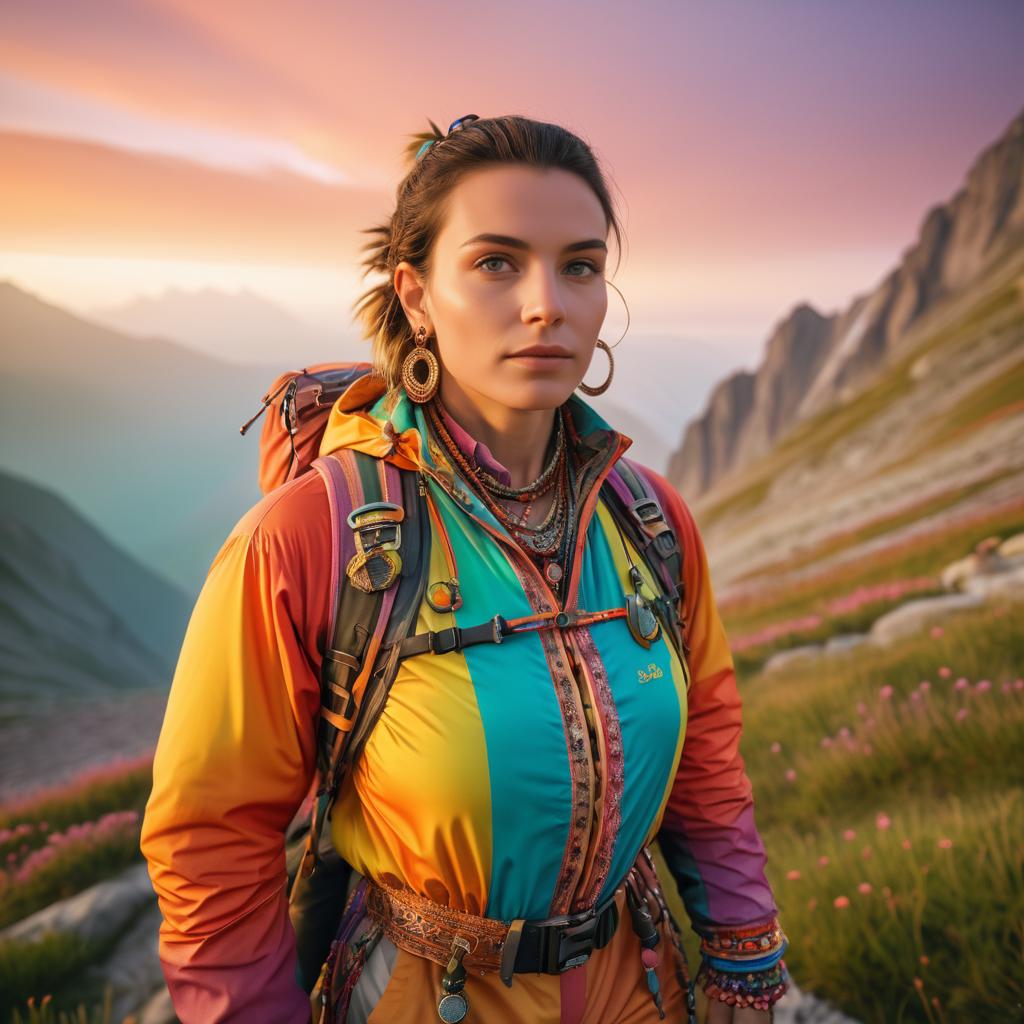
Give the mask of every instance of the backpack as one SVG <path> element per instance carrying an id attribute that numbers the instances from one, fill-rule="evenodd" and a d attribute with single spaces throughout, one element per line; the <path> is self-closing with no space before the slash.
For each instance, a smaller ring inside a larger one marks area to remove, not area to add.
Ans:
<path id="1" fill-rule="evenodd" d="M 260 442 L 259 483 L 264 494 L 310 470 L 324 477 L 332 522 L 332 603 L 322 668 L 315 776 L 310 791 L 285 833 L 287 890 L 297 949 L 296 981 L 311 993 L 334 940 L 354 871 L 338 854 L 324 825 L 345 776 L 352 770 L 383 707 L 399 664 L 399 643 L 410 637 L 425 590 L 431 528 L 420 474 L 348 448 L 319 457 L 319 448 L 331 409 L 341 394 L 374 371 L 370 363 L 323 363 L 279 375 L 263 397 L 261 409 L 239 429 L 242 435 L 272 406 L 276 414 L 265 419 Z M 683 610 L 682 553 L 652 486 L 634 462 L 620 456 L 601 488 L 615 521 L 638 550 L 661 587 L 651 604 L 680 658 L 689 658 Z M 428 638 L 445 636 L 444 651 L 499 638 L 490 622 L 480 626 L 445 630 Z"/>

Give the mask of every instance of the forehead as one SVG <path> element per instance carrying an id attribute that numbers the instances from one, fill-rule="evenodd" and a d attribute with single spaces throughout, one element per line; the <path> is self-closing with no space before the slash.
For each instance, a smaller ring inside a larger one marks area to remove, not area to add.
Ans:
<path id="1" fill-rule="evenodd" d="M 475 234 L 486 232 L 513 235 L 539 245 L 561 245 L 586 238 L 605 238 L 607 234 L 606 218 L 599 200 L 589 184 L 577 175 L 559 168 L 538 168 L 519 165 L 502 165 L 477 169 L 464 176 L 449 194 L 445 222 L 439 234 L 438 243 L 456 247 Z"/>

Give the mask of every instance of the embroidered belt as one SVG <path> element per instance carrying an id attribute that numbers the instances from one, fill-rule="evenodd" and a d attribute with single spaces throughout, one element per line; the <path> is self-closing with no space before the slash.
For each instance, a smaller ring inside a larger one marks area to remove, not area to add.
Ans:
<path id="1" fill-rule="evenodd" d="M 512 973 L 560 973 L 586 961 L 593 950 L 605 946 L 615 933 L 619 920 L 618 896 L 625 890 L 622 885 L 604 903 L 587 911 L 540 920 L 504 920 L 479 916 L 445 906 L 406 889 L 378 883 L 371 879 L 367 891 L 367 911 L 381 926 L 384 934 L 397 946 L 443 966 L 450 962 L 453 948 L 465 944 L 465 953 L 460 959 L 467 970 L 484 974 L 499 970 L 506 985 L 511 985 Z"/>

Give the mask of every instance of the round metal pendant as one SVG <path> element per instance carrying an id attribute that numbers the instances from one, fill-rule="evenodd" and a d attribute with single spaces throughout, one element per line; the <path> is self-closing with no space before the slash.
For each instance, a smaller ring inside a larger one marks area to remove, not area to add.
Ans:
<path id="1" fill-rule="evenodd" d="M 547 563 L 544 570 L 545 575 L 549 582 L 557 584 L 563 578 L 563 571 L 561 566 L 556 562 L 552 561 Z"/>
<path id="2" fill-rule="evenodd" d="M 468 1001 L 462 993 L 451 993 L 446 995 L 438 1003 L 438 1017 L 447 1024 L 456 1024 L 464 1019 L 468 1011 Z"/>

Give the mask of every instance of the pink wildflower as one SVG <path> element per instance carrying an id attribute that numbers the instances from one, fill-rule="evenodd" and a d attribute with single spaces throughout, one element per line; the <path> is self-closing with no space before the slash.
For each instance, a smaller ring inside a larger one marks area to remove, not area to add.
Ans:
<path id="1" fill-rule="evenodd" d="M 903 849 L 909 851 L 912 846 L 910 839 L 904 839 L 901 844 Z"/>
<path id="2" fill-rule="evenodd" d="M 801 880 L 801 873 L 798 869 L 794 869 L 787 872 L 786 878 L 791 881 Z"/>
<path id="3" fill-rule="evenodd" d="M 795 769 L 789 768 L 785 773 L 785 777 L 787 781 L 792 782 L 796 780 L 797 774 Z"/>
<path id="4" fill-rule="evenodd" d="M 969 688 L 969 681 L 964 677 L 960 677 L 955 681 L 954 686 L 955 691 L 961 692 Z"/>
<path id="5" fill-rule="evenodd" d="M 930 636 L 933 638 L 940 638 L 944 635 L 944 631 L 943 627 L 939 626 L 933 626 L 930 631 Z"/>
<path id="6" fill-rule="evenodd" d="M 969 710 L 966 708 L 961 708 L 957 710 L 955 715 L 955 719 L 958 723 L 964 721 L 969 714 Z"/>
<path id="7" fill-rule="evenodd" d="M 858 886 L 858 892 L 864 895 L 869 895 L 872 891 L 872 887 L 871 883 L 867 882 L 861 882 Z"/>
<path id="8" fill-rule="evenodd" d="M 951 674 L 951 669 L 947 666 L 941 666 L 938 670 L 938 675 L 944 679 L 948 678 Z"/>
<path id="9" fill-rule="evenodd" d="M 924 680 L 920 682 L 919 687 L 920 691 L 926 693 L 930 691 L 931 687 L 931 682 L 928 680 Z"/>
<path id="10" fill-rule="evenodd" d="M 879 830 L 886 830 L 890 828 L 891 824 L 891 820 L 888 815 L 881 811 L 876 817 L 876 828 Z"/>
<path id="11" fill-rule="evenodd" d="M 990 680 L 984 679 L 976 683 L 975 691 L 981 693 L 988 692 L 991 688 L 992 685 Z"/>
<path id="12" fill-rule="evenodd" d="M 777 741 L 772 743 L 770 749 L 773 754 L 778 754 L 781 750 L 781 744 Z"/>
<path id="13" fill-rule="evenodd" d="M 823 749 L 827 749 L 831 747 L 833 743 L 831 736 L 826 736 L 821 739 L 820 744 Z"/>
<path id="14" fill-rule="evenodd" d="M 889 700 L 892 696 L 894 691 L 892 686 L 887 684 L 887 685 L 882 686 L 879 692 L 879 697 L 883 700 Z"/>
<path id="15" fill-rule="evenodd" d="M 941 849 L 945 849 L 947 850 L 953 848 L 953 843 L 952 839 L 944 837 L 944 838 L 939 839 L 937 846 Z"/>
<path id="16" fill-rule="evenodd" d="M 852 841 L 856 838 L 856 831 L 852 829 L 846 829 L 843 833 L 843 839 L 849 842 Z"/>
<path id="17" fill-rule="evenodd" d="M 833 901 L 833 906 L 838 909 L 845 909 L 849 907 L 850 903 L 849 898 L 845 896 L 838 896 Z"/>
<path id="18" fill-rule="evenodd" d="M 818 865 L 822 867 L 828 866 L 830 859 L 827 855 L 823 855 L 818 858 Z"/>

